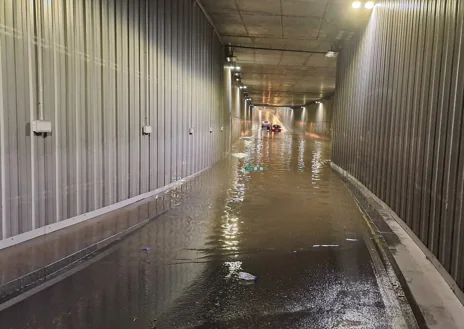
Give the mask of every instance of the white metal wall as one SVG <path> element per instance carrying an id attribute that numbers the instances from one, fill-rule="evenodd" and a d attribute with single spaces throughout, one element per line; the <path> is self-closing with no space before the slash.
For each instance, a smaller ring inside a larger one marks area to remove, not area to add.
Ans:
<path id="1" fill-rule="evenodd" d="M 224 105 L 224 76 L 222 46 L 199 7 L 192 0 L 0 0 L 0 56 L 1 60 L 0 109 L 0 223 L 0 240 L 119 202 L 166 185 L 211 165 L 223 156 L 231 133 L 229 111 Z M 30 121 L 44 119 L 52 122 L 53 133 L 45 137 L 31 134 Z M 141 130 L 143 125 L 151 125 L 154 132 L 149 136 L 143 136 Z M 195 128 L 191 136 L 188 128 Z"/>
<path id="2" fill-rule="evenodd" d="M 454 291 L 464 290 L 464 58 L 464 0 L 379 0 L 376 4 L 367 27 L 344 46 L 337 63 L 337 88 L 334 101 L 334 125 L 333 162 L 351 174 L 389 206 L 410 228 L 439 261 L 457 283 Z"/>

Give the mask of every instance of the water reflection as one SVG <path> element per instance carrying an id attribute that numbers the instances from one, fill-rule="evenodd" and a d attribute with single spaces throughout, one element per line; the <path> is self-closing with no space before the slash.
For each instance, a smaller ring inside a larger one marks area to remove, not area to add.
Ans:
<path id="1" fill-rule="evenodd" d="M 322 160 L 322 143 L 319 141 L 315 141 L 312 153 L 312 171 L 311 169 L 312 177 L 312 183 L 314 186 L 314 188 L 319 188 L 318 183 L 319 180 L 320 182 L 320 176 L 322 165 L 323 167 Z"/>
<path id="2" fill-rule="evenodd" d="M 300 173 L 303 171 L 304 171 L 305 165 L 304 157 L 305 149 L 305 145 L 306 141 L 303 139 L 304 140 L 300 140 L 298 144 L 298 163 L 297 172 Z"/>
<path id="3" fill-rule="evenodd" d="M 345 232 L 349 231 L 356 237 L 362 236 L 358 208 L 343 184 L 328 167 L 330 143 L 285 134 L 270 134 L 257 131 L 249 138 L 243 138 L 232 148 L 232 153 L 247 153 L 245 158 L 229 157 L 180 191 L 171 193 L 166 203 L 174 208 L 128 238 L 114 251 L 86 269 L 0 314 L 1 328 L 67 328 L 72 329 L 125 328 L 146 329 L 156 320 L 156 329 L 192 328 L 333 328 L 347 321 L 358 321 L 366 328 L 388 328 L 388 321 L 369 258 L 369 253 L 362 240 L 347 241 Z M 242 286 L 235 277 L 240 270 L 258 275 L 258 281 Z M 269 167 L 267 172 L 248 172 L 241 170 L 248 165 Z M 145 247 L 153 248 L 147 253 L 140 250 Z"/>
<path id="4" fill-rule="evenodd" d="M 245 184 L 241 182 L 246 174 L 238 169 L 242 163 L 237 159 L 236 165 L 237 169 L 232 172 L 232 179 L 231 186 L 227 191 L 227 196 L 224 207 L 224 214 L 221 218 L 223 222 L 221 226 L 223 230 L 222 234 L 223 238 L 220 245 L 221 249 L 229 251 L 239 251 L 239 241 L 237 238 L 239 234 L 239 220 L 238 216 L 239 212 L 239 208 L 245 197 Z M 248 153 L 251 150 L 247 150 Z"/>

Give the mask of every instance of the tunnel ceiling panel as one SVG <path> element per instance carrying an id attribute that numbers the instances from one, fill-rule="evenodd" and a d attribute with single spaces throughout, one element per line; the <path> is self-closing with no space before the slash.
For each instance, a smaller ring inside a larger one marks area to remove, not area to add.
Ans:
<path id="1" fill-rule="evenodd" d="M 341 0 L 196 0 L 201 3 L 211 18 L 221 36 L 223 43 L 227 45 L 265 49 L 247 49 L 234 47 L 234 53 L 242 70 L 242 82 L 247 86 L 254 103 L 259 104 L 267 102 L 271 105 L 302 105 L 302 103 L 330 95 L 334 93 L 336 58 L 325 58 L 325 53 L 338 41 L 350 39 L 355 32 L 367 22 L 368 15 L 352 11 L 351 1 Z M 303 53 L 284 51 L 277 51 L 268 49 L 283 49 L 304 51 Z M 283 85 L 286 89 L 284 94 L 280 92 Z M 321 52 L 315 54 L 310 52 Z"/>

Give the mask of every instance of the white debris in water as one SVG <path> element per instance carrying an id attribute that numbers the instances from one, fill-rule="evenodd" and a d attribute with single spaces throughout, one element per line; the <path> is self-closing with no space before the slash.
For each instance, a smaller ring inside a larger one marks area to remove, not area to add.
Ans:
<path id="1" fill-rule="evenodd" d="M 226 278 L 230 278 L 234 275 L 241 271 L 242 270 L 241 265 L 242 267 L 242 263 L 241 261 L 237 261 L 235 262 L 224 262 L 224 264 L 228 269 L 229 273 L 226 276 Z"/>
<path id="2" fill-rule="evenodd" d="M 339 245 L 313 245 L 314 248 L 323 247 L 339 247 Z"/>
<path id="3" fill-rule="evenodd" d="M 248 156 L 248 154 L 244 153 L 233 153 L 232 156 L 242 159 L 240 158 L 244 158 Z"/>
<path id="4" fill-rule="evenodd" d="M 346 238 L 346 241 L 350 241 L 354 242 L 358 241 L 358 239 L 352 238 Z"/>
<path id="5" fill-rule="evenodd" d="M 255 281 L 257 278 L 257 276 L 255 276 L 249 273 L 245 272 L 239 272 L 238 274 L 238 278 L 242 280 L 251 281 Z"/>

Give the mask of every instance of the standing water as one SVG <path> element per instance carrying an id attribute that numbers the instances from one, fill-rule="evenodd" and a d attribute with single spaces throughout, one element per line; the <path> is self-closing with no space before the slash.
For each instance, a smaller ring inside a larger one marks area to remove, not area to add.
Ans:
<path id="1" fill-rule="evenodd" d="M 312 139 L 304 135 L 294 135 L 290 132 L 272 133 L 257 129 L 252 136 L 240 139 L 234 146 L 232 155 L 192 181 L 169 194 L 172 209 L 134 233 L 80 271 L 0 313 L 1 328 L 80 328 L 84 329 L 117 328 L 332 328 L 392 328 L 392 319 L 378 282 L 369 251 L 364 240 L 363 218 L 348 190 L 330 168 L 330 142 Z M 256 280 L 240 280 L 241 271 L 256 276 Z M 258 171 L 244 170 L 245 167 L 262 167 L 268 169 Z"/>

